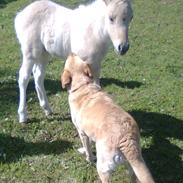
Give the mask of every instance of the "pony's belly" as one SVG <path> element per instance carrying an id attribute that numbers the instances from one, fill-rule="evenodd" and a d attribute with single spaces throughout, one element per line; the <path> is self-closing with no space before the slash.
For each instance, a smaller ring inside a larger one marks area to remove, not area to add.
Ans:
<path id="1" fill-rule="evenodd" d="M 71 51 L 70 40 L 70 27 L 68 23 L 64 22 L 58 23 L 56 20 L 56 23 L 53 19 L 52 21 L 48 21 L 46 25 L 43 28 L 42 26 L 41 39 L 43 44 L 45 48 L 45 49 L 49 54 L 57 56 L 65 59 L 69 55 Z"/>

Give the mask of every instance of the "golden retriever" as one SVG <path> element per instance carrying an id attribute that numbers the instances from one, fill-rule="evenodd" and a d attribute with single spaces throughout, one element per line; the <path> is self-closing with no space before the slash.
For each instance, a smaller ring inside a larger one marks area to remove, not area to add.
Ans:
<path id="1" fill-rule="evenodd" d="M 85 152 L 87 161 L 93 161 L 94 157 L 91 151 L 91 141 L 96 142 L 97 164 L 97 170 L 102 183 L 108 183 L 111 173 L 118 164 L 125 163 L 130 171 L 131 183 L 136 183 L 136 176 L 141 183 L 155 183 L 145 163 L 141 154 L 139 129 L 133 117 L 113 102 L 110 96 L 105 93 L 98 85 L 93 82 L 92 73 L 89 65 L 81 59 L 78 55 L 71 54 L 66 61 L 63 73 L 61 77 L 62 85 L 63 88 L 67 88 L 69 95 L 69 102 L 72 120 L 78 131 L 83 147 L 79 151 Z"/>

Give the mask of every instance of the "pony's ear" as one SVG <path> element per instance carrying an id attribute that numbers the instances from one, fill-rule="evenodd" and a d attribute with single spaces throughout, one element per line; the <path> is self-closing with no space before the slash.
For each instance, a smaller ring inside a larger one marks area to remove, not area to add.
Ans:
<path id="1" fill-rule="evenodd" d="M 93 77 L 92 71 L 90 65 L 89 64 L 85 64 L 84 71 L 85 75 L 86 75 L 91 78 Z"/>
<path id="2" fill-rule="evenodd" d="M 64 70 L 62 75 L 61 78 L 62 88 L 66 88 L 71 82 L 72 78 L 71 77 L 71 73 L 69 71 L 65 70 Z"/>
<path id="3" fill-rule="evenodd" d="M 110 1 L 111 0 L 103 0 L 106 5 L 108 5 Z"/>

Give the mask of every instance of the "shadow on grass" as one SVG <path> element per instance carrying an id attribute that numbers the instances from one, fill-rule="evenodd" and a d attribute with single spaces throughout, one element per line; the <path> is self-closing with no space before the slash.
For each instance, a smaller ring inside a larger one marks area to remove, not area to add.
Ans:
<path id="1" fill-rule="evenodd" d="M 57 140 L 49 142 L 35 142 L 37 143 L 31 142 L 27 142 L 22 138 L 12 137 L 8 135 L 2 134 L 0 134 L 0 162 L 5 163 L 9 163 L 18 161 L 20 157 L 27 155 L 31 156 L 36 155 L 42 154 L 46 155 L 53 154 L 59 154 L 63 153 L 68 150 L 66 149 L 72 148 L 72 143 L 66 140 Z"/>
<path id="2" fill-rule="evenodd" d="M 0 100 L 3 105 L 2 105 L 0 109 L 0 113 L 4 113 L 4 111 L 8 111 L 12 106 L 18 106 L 19 95 L 19 91 L 18 84 L 15 80 L 11 79 L 9 79 L 9 80 L 1 82 L 0 83 Z M 47 79 L 45 81 L 45 86 L 47 95 L 53 95 L 57 93 L 62 91 L 61 87 L 61 83 L 57 80 L 53 80 Z M 27 102 L 30 98 L 31 97 L 38 101 L 37 95 L 35 90 L 34 81 L 31 79 L 28 86 L 27 91 Z"/>
<path id="3" fill-rule="evenodd" d="M 150 147 L 142 150 L 143 155 L 153 174 L 155 178 L 157 183 L 173 183 L 171 182 L 182 183 L 183 181 L 183 176 L 182 172 L 183 168 L 183 163 L 181 157 L 183 153 L 182 149 L 178 145 L 179 141 L 183 141 L 183 121 L 168 115 L 157 113 L 148 112 L 140 111 L 131 111 L 131 113 L 137 121 L 141 130 L 141 136 L 146 138 L 151 137 L 152 141 Z"/>
<path id="4" fill-rule="evenodd" d="M 71 117 L 70 113 L 63 113 L 65 114 L 61 113 L 56 113 L 52 112 L 54 113 L 48 116 L 44 116 L 43 118 L 36 118 L 34 117 L 30 119 L 28 117 L 28 121 L 25 123 L 39 123 L 44 120 L 45 120 L 45 117 L 49 123 L 53 121 L 61 121 L 59 122 L 64 121 L 68 120 L 66 121 L 71 121 Z"/>
<path id="5" fill-rule="evenodd" d="M 18 100 L 18 89 L 16 83 L 17 82 L 12 79 L 8 79 L 6 80 L 0 81 L 0 100 L 1 104 L 0 111 L 0 117 L 2 117 L 7 116 L 10 112 L 14 111 L 14 107 L 16 111 L 17 110 Z"/>
<path id="6" fill-rule="evenodd" d="M 15 1 L 17 0 L 0 0 L 0 8 L 2 8 L 6 7 L 7 4 L 11 2 Z"/>
<path id="7" fill-rule="evenodd" d="M 9 79 L 9 80 L 1 82 L 0 91 L 0 99 L 3 104 L 4 104 L 1 109 L 0 107 L 0 112 L 6 111 L 8 109 L 13 105 L 16 106 L 18 105 L 19 96 L 19 92 L 18 83 L 13 79 Z M 140 87 L 143 84 L 137 81 L 129 81 L 123 82 L 117 79 L 111 78 L 101 78 L 101 83 L 102 87 L 104 87 L 108 85 L 114 84 L 118 86 L 123 88 L 127 88 L 132 89 Z M 48 96 L 50 95 L 54 95 L 59 92 L 60 92 L 64 91 L 62 89 L 60 80 L 54 80 L 46 78 L 44 82 L 46 92 Z M 27 91 L 27 102 L 30 98 L 31 97 L 38 101 L 37 95 L 35 90 L 34 81 L 35 80 L 31 79 L 28 86 Z"/>
<path id="8" fill-rule="evenodd" d="M 131 89 L 138 88 L 142 85 L 143 85 L 143 83 L 136 81 L 126 81 L 124 82 L 120 80 L 112 78 L 101 78 L 100 81 L 102 87 L 104 87 L 108 85 L 114 84 L 120 87 L 125 88 Z"/>
<path id="9" fill-rule="evenodd" d="M 142 85 L 143 85 L 143 83 L 136 81 L 128 81 L 124 82 L 117 79 L 111 78 L 101 78 L 100 80 L 102 88 L 103 87 L 104 87 L 108 85 L 114 84 L 120 87 L 125 88 L 131 89 L 138 88 Z M 61 86 L 61 82 L 62 81 L 58 80 L 45 79 L 44 83 L 45 87 L 45 89 L 48 95 L 56 94 L 57 92 L 62 91 L 63 91 L 63 90 Z M 28 92 L 35 91 L 34 85 L 34 81 L 32 79 L 29 83 L 28 90 Z"/>
<path id="10" fill-rule="evenodd" d="M 54 80 L 46 78 L 44 81 L 44 84 L 47 95 L 53 95 L 57 93 L 62 91 L 61 83 L 62 82 L 58 80 Z M 34 91 L 35 92 L 34 80 L 30 80 L 29 85 L 27 91 L 30 92 Z"/>

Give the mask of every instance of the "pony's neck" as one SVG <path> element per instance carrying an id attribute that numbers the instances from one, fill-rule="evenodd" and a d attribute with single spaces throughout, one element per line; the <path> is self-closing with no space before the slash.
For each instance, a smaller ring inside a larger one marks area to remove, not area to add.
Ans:
<path id="1" fill-rule="evenodd" d="M 85 5 L 81 5 L 79 8 L 79 10 L 83 11 L 83 15 L 85 20 L 84 21 L 88 22 L 93 25 L 94 31 L 94 33 L 102 39 L 108 39 L 109 37 L 106 27 L 105 22 L 106 6 L 103 0 L 97 0 L 86 6 Z"/>
<path id="2" fill-rule="evenodd" d="M 108 31 L 107 33 L 105 22 L 106 6 L 103 0 L 97 0 L 93 2 L 90 6 L 91 6 L 91 11 L 90 9 L 91 16 L 93 16 L 95 22 L 94 22 L 96 30 L 101 35 L 99 36 L 104 36 L 104 37 L 108 36 Z"/>

